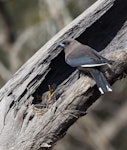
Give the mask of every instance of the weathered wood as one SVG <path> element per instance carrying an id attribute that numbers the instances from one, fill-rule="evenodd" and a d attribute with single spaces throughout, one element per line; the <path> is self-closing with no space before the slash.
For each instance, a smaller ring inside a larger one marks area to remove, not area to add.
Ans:
<path id="1" fill-rule="evenodd" d="M 78 72 L 66 65 L 64 59 L 64 54 L 60 48 L 58 48 L 58 43 L 65 38 L 75 38 L 81 42 L 90 46 L 100 51 L 103 50 L 101 53 L 106 57 L 115 61 L 111 67 L 111 70 L 107 70 L 105 74 L 110 83 L 114 83 L 127 69 L 127 49 L 122 50 L 127 47 L 127 38 L 126 34 L 127 26 L 127 16 L 126 12 L 127 6 L 126 0 L 99 0 L 76 19 L 55 36 L 45 45 L 29 60 L 21 67 L 0 91 L 0 119 L 1 117 L 0 126 L 0 150 L 18 150 L 25 150 L 23 149 L 32 150 L 42 149 L 45 147 L 51 147 L 59 138 L 63 137 L 69 127 L 81 116 L 85 115 L 85 111 L 96 101 L 100 94 L 93 80 L 88 77 L 84 76 L 77 80 Z M 42 103 L 40 99 L 36 97 L 41 95 L 46 101 L 46 92 L 48 95 L 48 85 L 52 85 L 55 84 L 54 98 L 56 101 L 45 114 L 39 114 L 35 109 L 34 105 Z"/>

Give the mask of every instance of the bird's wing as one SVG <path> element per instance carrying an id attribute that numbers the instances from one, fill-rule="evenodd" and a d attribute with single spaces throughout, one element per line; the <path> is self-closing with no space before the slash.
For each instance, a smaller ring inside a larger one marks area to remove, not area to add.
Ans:
<path id="1" fill-rule="evenodd" d="M 107 64 L 106 62 L 103 62 L 100 60 L 93 59 L 87 56 L 81 56 L 83 57 L 75 58 L 71 58 L 67 57 L 65 60 L 67 64 L 73 67 L 94 67 L 101 66 Z"/>
<path id="2" fill-rule="evenodd" d="M 113 62 L 113 61 L 107 59 L 99 54 L 96 50 L 92 49 L 90 50 L 100 59 L 104 62 L 110 64 L 114 63 Z"/>

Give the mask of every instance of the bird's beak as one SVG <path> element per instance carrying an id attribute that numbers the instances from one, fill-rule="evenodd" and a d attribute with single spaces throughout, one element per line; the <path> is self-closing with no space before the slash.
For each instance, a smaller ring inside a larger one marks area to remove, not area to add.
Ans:
<path id="1" fill-rule="evenodd" d="M 65 48 L 65 44 L 61 43 L 58 44 L 60 45 L 57 45 L 63 48 Z"/>

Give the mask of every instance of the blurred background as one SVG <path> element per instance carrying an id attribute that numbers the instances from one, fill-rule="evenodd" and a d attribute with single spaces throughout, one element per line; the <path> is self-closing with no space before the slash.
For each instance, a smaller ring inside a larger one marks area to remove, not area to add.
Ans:
<path id="1" fill-rule="evenodd" d="M 25 62 L 41 47 L 52 37 L 60 30 L 75 18 L 96 1 L 97 0 L 80 0 L 76 1 L 72 0 L 26 0 L 0 0 L 0 88 L 6 83 L 21 65 Z M 101 97 L 88 111 L 88 114 L 77 121 L 68 131 L 65 137 L 56 143 L 53 150 L 113 150 L 127 150 L 127 98 L 127 94 L 126 90 L 127 86 L 127 78 L 125 78 L 116 82 L 113 86 L 113 92 Z"/>

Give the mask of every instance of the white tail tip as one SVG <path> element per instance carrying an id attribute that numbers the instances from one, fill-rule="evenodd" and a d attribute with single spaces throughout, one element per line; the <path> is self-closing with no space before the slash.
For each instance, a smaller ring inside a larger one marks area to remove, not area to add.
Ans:
<path id="1" fill-rule="evenodd" d="M 106 86 L 109 92 L 110 91 L 111 93 L 112 90 L 107 84 Z"/>
<path id="2" fill-rule="evenodd" d="M 104 93 L 101 87 L 99 87 L 99 92 L 100 90 L 101 94 L 105 94 Z"/>

